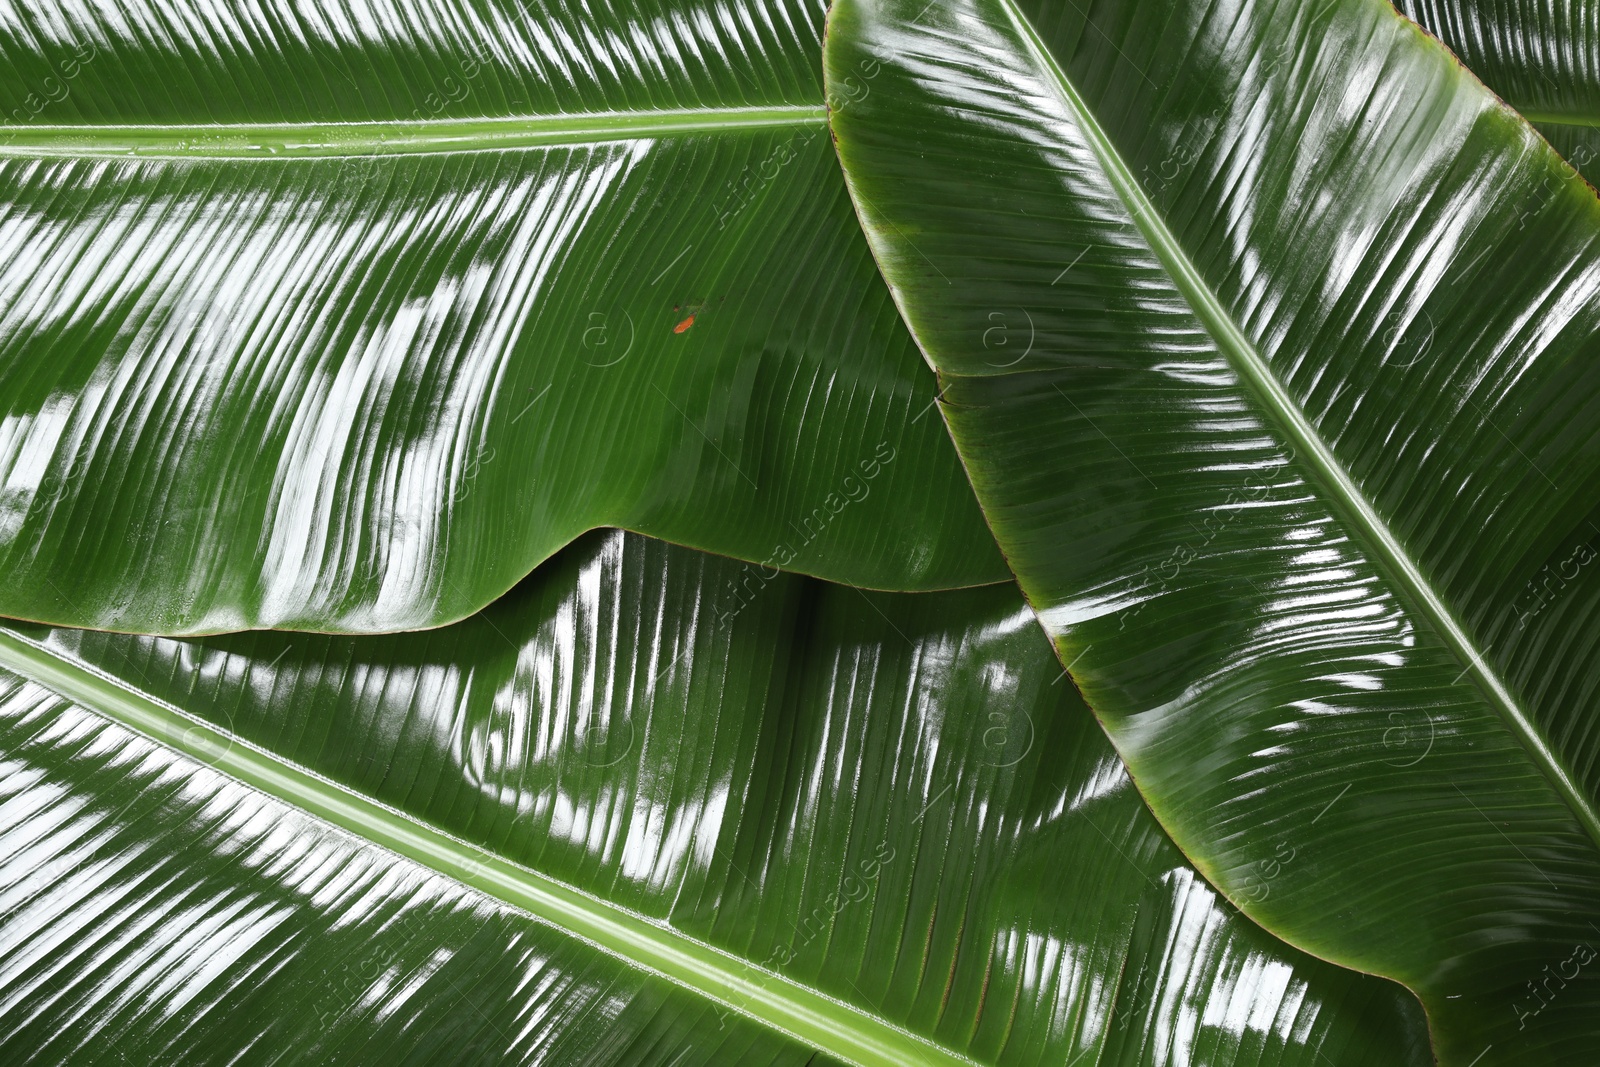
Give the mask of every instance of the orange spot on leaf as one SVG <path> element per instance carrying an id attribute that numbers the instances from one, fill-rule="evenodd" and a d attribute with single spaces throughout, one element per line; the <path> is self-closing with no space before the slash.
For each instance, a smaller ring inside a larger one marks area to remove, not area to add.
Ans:
<path id="1" fill-rule="evenodd" d="M 691 314 L 676 325 L 673 330 L 674 334 L 682 334 L 695 324 L 696 314 Z"/>

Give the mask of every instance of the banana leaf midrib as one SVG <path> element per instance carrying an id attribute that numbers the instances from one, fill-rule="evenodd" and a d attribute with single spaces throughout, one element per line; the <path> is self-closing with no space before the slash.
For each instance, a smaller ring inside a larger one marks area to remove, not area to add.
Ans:
<path id="1" fill-rule="evenodd" d="M 355 157 L 514 149 L 549 145 L 593 143 L 686 134 L 825 124 L 827 110 L 821 105 L 688 109 L 508 116 L 485 118 L 299 123 L 28 125 L 11 127 L 0 134 L 0 156 L 65 157 L 128 156 L 263 159 L 310 157 Z"/>
<path id="2" fill-rule="evenodd" d="M 1253 394 L 1318 482 L 1326 500 L 1333 504 L 1386 574 L 1435 628 L 1491 705 L 1600 848 L 1600 815 L 1534 722 L 1415 561 L 1303 411 L 1197 269 L 1075 87 L 1013 0 L 998 0 L 1035 61 L 1054 81 L 1064 106 L 1074 115 L 1091 151 L 1154 254 L 1231 367 Z"/>
<path id="3" fill-rule="evenodd" d="M 1552 112 L 1540 110 L 1536 108 L 1524 108 L 1513 104 L 1509 105 L 1529 122 L 1548 125 L 1564 125 L 1582 127 L 1600 128 L 1600 113 Z"/>
<path id="4" fill-rule="evenodd" d="M 308 771 L 128 687 L 109 676 L 64 659 L 37 642 L 0 629 L 0 666 L 100 715 L 180 753 L 201 760 L 223 774 L 355 836 L 363 843 L 392 852 L 526 913 L 629 964 L 649 972 L 845 1062 L 863 1067 L 898 1067 L 910 1063 L 941 1067 L 980 1067 L 977 1063 L 857 1008 L 733 956 L 654 921 L 514 863 Z"/>

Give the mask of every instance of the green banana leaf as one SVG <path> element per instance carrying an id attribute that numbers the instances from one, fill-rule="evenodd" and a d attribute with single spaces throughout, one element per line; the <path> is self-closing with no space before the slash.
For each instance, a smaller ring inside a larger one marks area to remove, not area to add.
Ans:
<path id="1" fill-rule="evenodd" d="M 1531 121 L 1592 184 L 1600 175 L 1600 21 L 1592 4 L 1558 0 L 1397 0 L 1398 9 L 1438 36 L 1497 93 Z"/>
<path id="2" fill-rule="evenodd" d="M 990 523 L 1026 595 L 1157 816 L 1203 875 L 1263 926 L 1320 957 L 1403 982 L 1422 998 L 1442 1064 L 1589 1064 L 1600 1049 L 1600 718 L 1600 565 L 1600 201 L 1547 144 L 1438 45 L 1380 0 L 1242 7 L 1183 0 L 1086 8 L 1027 0 L 839 0 L 824 61 L 835 84 L 872 74 L 872 95 L 834 111 L 834 132 L 860 214 L 895 296 L 942 382 L 944 412 Z"/>
<path id="3" fill-rule="evenodd" d="M 1273 939 L 1220 900 L 1160 832 L 1012 586 L 929 594 L 876 594 L 754 568 L 622 532 L 584 536 L 484 613 L 439 631 L 367 637 L 264 633 L 172 640 L 21 625 L 0 633 L 4 678 L 0 840 L 0 1056 L 6 1063 L 697 1063 L 1378 1065 L 1429 1063 L 1421 1008 L 1401 987 L 1308 958 Z"/>
<path id="4" fill-rule="evenodd" d="M 366 1 L 314 9 L 286 0 L 189 5 L 101 0 L 71 6 L 28 0 L 0 19 L 0 354 L 0 615 L 131 632 L 190 633 L 269 627 L 364 633 L 438 625 L 477 611 L 584 529 L 616 524 L 725 554 L 880 589 L 939 589 L 1008 579 L 932 404 L 933 389 L 862 242 L 826 135 L 820 69 L 821 0 L 708 5 L 688 0 L 574 6 L 505 0 Z"/>

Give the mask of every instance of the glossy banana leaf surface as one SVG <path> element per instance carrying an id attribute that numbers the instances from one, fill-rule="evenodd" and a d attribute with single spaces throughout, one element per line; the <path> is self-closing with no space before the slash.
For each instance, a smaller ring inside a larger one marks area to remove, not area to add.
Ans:
<path id="1" fill-rule="evenodd" d="M 1444 1065 L 1591 1063 L 1600 1044 L 1600 717 L 1600 566 L 1593 565 L 1600 533 L 1600 202 L 1543 140 L 1428 37 L 1384 3 L 1062 5 L 1006 0 L 842 0 L 831 16 L 826 62 L 834 82 L 871 77 L 871 94 L 834 110 L 841 159 L 885 275 L 942 382 L 945 414 L 998 540 L 1038 616 L 1157 816 L 1206 878 L 1267 928 L 1320 957 L 1401 981 L 1422 997 Z"/>
<path id="2" fill-rule="evenodd" d="M 1439 37 L 1492 89 L 1527 118 L 1593 183 L 1600 175 L 1600 12 L 1588 0 L 1397 0 L 1399 9 Z"/>
<path id="3" fill-rule="evenodd" d="M 880 589 L 944 588 L 1007 578 L 932 402 L 933 387 L 861 240 L 824 126 L 820 1 L 549 4 L 496 0 L 363 0 L 338 6 L 247 0 L 198 5 L 112 0 L 66 5 L 28 0 L 0 14 L 0 402 L 0 615 L 123 631 L 183 633 L 278 627 L 344 633 L 437 626 L 477 611 L 584 529 L 616 524 L 741 558 Z"/>
<path id="4" fill-rule="evenodd" d="M 589 1063 L 639 1064 L 702 1063 L 803 1064 L 811 1053 L 737 1016 L 720 1023 L 709 1005 L 424 869 L 369 850 L 289 807 L 239 788 L 221 776 L 8 675 L 4 695 L 4 768 L 0 796 L 6 820 L 0 923 L 0 1041 L 7 1063 L 97 1065 L 320 1063 L 403 1064 Z"/>
<path id="5" fill-rule="evenodd" d="M 1430 1063 L 1421 1008 L 1401 987 L 1308 958 L 1260 930 L 1201 881 L 1157 826 L 1012 585 L 932 594 L 877 594 L 758 569 L 627 533 L 586 534 L 491 608 L 449 628 L 380 638 L 271 633 L 170 640 L 21 625 L 0 633 L 4 675 L 0 1046 L 6 1063 L 116 1063 L 119 1047 L 140 1062 L 686 1063 L 1416 1065 Z"/>

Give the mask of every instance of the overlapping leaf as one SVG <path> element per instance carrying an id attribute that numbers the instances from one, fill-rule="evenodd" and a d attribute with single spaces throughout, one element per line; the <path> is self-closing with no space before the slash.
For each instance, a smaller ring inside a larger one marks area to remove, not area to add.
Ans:
<path id="1" fill-rule="evenodd" d="M 842 0 L 833 13 L 826 61 L 834 85 L 872 74 L 873 94 L 834 112 L 840 154 L 872 244 L 921 345 L 942 376 L 946 415 L 992 526 L 1029 599 L 1157 814 L 1205 876 L 1266 926 L 1323 957 L 1404 981 L 1424 999 L 1443 1064 L 1589 1063 L 1600 1044 L 1600 718 L 1600 567 L 1593 566 L 1600 510 L 1600 202 L 1543 141 L 1437 45 L 1383 3 L 1050 5 L 1027 0 Z"/>
<path id="2" fill-rule="evenodd" d="M 578 532 L 620 524 L 715 551 L 879 589 L 972 585 L 1006 576 L 931 404 L 932 390 L 861 241 L 825 135 L 820 76 L 821 3 L 622 2 L 580 7 L 493 0 L 374 0 L 317 8 L 276 0 L 189 5 L 102 0 L 82 5 L 22 4 L 0 17 L 0 414 L 0 615 L 126 631 L 180 633 L 268 627 L 364 632 L 436 625 L 478 610 Z"/>
<path id="3" fill-rule="evenodd" d="M 585 536 L 489 610 L 443 630 L 376 638 L 262 633 L 175 641 L 24 626 L 0 640 L 5 663 L 55 688 L 10 678 L 3 708 L 5 925 L 0 930 L 0 1045 L 9 1063 L 116 1062 L 117 1049 L 158 1050 L 160 1063 L 267 1062 L 285 1054 L 357 1062 L 802 1063 L 813 1053 L 866 1064 L 1422 1064 L 1427 1058 L 1416 1003 L 1398 987 L 1315 961 L 1281 945 L 1222 903 L 1162 836 L 1011 587 L 936 594 L 873 594 L 751 568 L 624 533 Z M 540 916 L 537 925 L 370 845 L 381 842 Z M 283 800 L 342 825 L 343 834 L 281 806 Z M 216 774 L 220 769 L 277 795 L 269 798 Z M 190 759 L 126 730 L 131 721 Z"/>
<path id="4" fill-rule="evenodd" d="M 1576 0 L 1397 0 L 1400 10 L 1443 39 L 1491 88 L 1531 121 L 1592 183 L 1600 174 L 1600 21 L 1592 5 Z"/>

